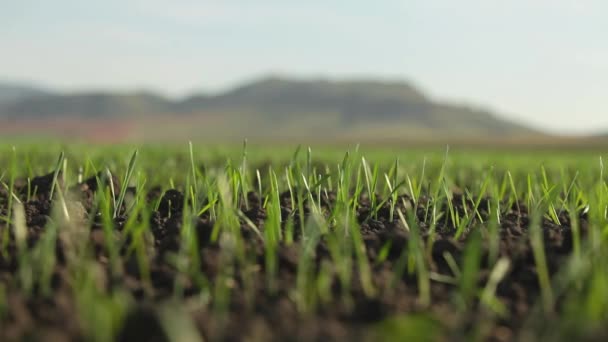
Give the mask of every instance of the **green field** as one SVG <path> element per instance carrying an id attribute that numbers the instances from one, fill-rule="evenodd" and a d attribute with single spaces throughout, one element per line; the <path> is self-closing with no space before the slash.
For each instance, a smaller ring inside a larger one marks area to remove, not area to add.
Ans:
<path id="1" fill-rule="evenodd" d="M 452 147 L 315 146 L 269 145 L 97 145 L 4 141 L 0 146 L 0 340 L 91 340 L 95 341 L 298 340 L 599 340 L 608 338 L 608 248 L 606 150 L 577 148 L 571 150 Z"/>

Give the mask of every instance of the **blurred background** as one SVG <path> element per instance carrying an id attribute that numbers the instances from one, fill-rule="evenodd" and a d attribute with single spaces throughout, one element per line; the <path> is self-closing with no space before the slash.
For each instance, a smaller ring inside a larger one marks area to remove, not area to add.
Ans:
<path id="1" fill-rule="evenodd" d="M 262 142 L 293 141 L 309 142 L 430 143 L 460 142 L 474 144 L 604 144 L 608 137 L 608 42 L 608 2 L 601 0 L 522 0 L 500 1 L 475 0 L 337 1 L 168 1 L 159 0 L 53 1 L 4 1 L 0 15 L 0 137 L 54 137 L 100 142 L 147 141 L 235 141 L 245 139 Z"/>

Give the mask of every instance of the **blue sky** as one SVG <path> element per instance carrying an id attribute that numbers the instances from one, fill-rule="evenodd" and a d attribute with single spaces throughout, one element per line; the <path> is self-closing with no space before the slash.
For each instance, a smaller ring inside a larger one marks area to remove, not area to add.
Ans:
<path id="1" fill-rule="evenodd" d="M 492 109 L 509 118 L 555 132 L 572 133 L 608 130 L 608 0 L 462 0 L 348 1 L 230 0 L 214 1 L 112 0 L 98 1 L 76 0 L 7 0 L 0 11 L 0 79 L 32 82 L 69 91 L 88 89 L 128 90 L 145 88 L 174 96 L 182 96 L 195 91 L 220 91 L 238 83 L 270 73 L 309 77 L 324 76 L 336 78 L 372 77 L 409 80 L 435 98 L 478 105 Z"/>

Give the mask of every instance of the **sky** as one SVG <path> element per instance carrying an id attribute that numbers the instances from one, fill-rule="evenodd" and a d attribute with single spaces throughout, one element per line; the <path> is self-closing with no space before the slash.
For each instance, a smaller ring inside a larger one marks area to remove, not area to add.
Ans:
<path id="1" fill-rule="evenodd" d="M 0 15 L 0 81 L 28 82 L 64 91 L 97 90 L 151 90 L 176 98 L 195 92 L 220 92 L 240 83 L 271 74 L 308 78 L 325 77 L 339 79 L 366 78 L 410 81 L 435 99 L 487 108 L 503 117 L 554 133 L 575 134 L 608 131 L 608 0 L 378 0 L 374 1 L 332 0 L 225 0 L 217 1 L 193 0 L 2 0 Z"/>

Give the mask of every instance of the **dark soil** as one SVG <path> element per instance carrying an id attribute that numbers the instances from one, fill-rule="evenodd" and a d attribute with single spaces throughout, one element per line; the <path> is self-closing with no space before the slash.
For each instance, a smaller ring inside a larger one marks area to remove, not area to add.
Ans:
<path id="1" fill-rule="evenodd" d="M 380 291 L 376 297 L 368 298 L 358 280 L 354 279 L 346 294 L 335 275 L 331 287 L 332 295 L 328 302 L 319 304 L 312 314 L 300 315 L 290 291 L 295 288 L 301 237 L 300 219 L 291 202 L 288 192 L 281 196 L 281 212 L 284 222 L 293 222 L 295 244 L 280 245 L 277 252 L 279 268 L 276 292 L 266 289 L 264 244 L 243 219 L 240 224 L 247 252 L 258 265 L 252 279 L 247 283 L 241 269 L 236 266 L 228 313 L 222 317 L 213 311 L 214 303 L 190 312 L 202 336 L 209 340 L 337 340 L 366 339 L 373 324 L 402 313 L 430 313 L 438 317 L 441 328 L 454 334 L 442 337 L 449 340 L 457 336 L 465 336 L 490 314 L 475 302 L 471 310 L 461 311 L 455 299 L 457 286 L 435 281 L 431 282 L 431 304 L 429 308 L 420 303 L 416 276 L 405 273 L 390 292 L 385 290 L 393 278 L 395 267 L 403 253 L 407 252 L 410 236 L 395 214 L 391 222 L 389 204 L 379 210 L 377 216 L 372 216 L 369 201 L 362 197 L 358 219 L 372 269 L 374 286 Z M 127 288 L 137 303 L 128 314 L 118 337 L 120 341 L 164 341 L 168 339 L 161 326 L 155 304 L 171 299 L 179 282 L 184 299 L 192 298 L 202 291 L 201 284 L 178 273 L 169 255 L 179 251 L 184 194 L 177 190 L 168 190 L 163 193 L 156 187 L 146 195 L 150 206 L 159 203 L 149 220 L 154 251 L 150 259 L 150 284 L 145 284 L 136 259 L 126 246 L 130 240 L 123 230 L 127 217 L 119 216 L 115 221 L 115 235 L 118 241 L 126 241 L 121 249 L 123 276 L 106 281 L 103 285 L 109 291 L 119 288 Z M 0 254 L 0 284 L 4 284 L 8 305 L 8 314 L 0 319 L 0 340 L 86 340 L 87 336 L 77 310 L 69 276 L 66 271 L 68 242 L 60 235 L 56 248 L 57 265 L 52 276 L 52 295 L 45 295 L 40 286 L 34 286 L 31 297 L 15 286 L 17 267 L 15 242 L 13 229 L 0 222 L 0 234 L 9 229 L 10 242 L 6 254 Z M 510 340 L 518 337 L 527 316 L 538 302 L 540 290 L 528 232 L 529 219 L 527 207 L 520 202 L 501 214 L 499 256 L 507 256 L 511 262 L 511 269 L 497 287 L 497 295 L 510 313 L 507 317 L 499 319 L 490 328 L 488 340 Z M 416 214 L 426 248 L 430 248 L 429 259 L 431 271 L 451 277 L 452 271 L 443 254 L 448 253 L 458 262 L 462 259 L 467 233 L 459 240 L 454 239 L 455 228 L 451 220 L 441 219 L 433 242 L 429 237 L 430 217 L 426 217 L 426 204 L 432 199 L 424 198 L 419 201 Z M 81 212 L 82 229 L 89 237 L 91 248 L 100 265 L 107 269 L 109 257 L 99 213 L 93 202 L 94 192 L 99 191 L 95 177 L 67 190 Z M 27 246 L 35 246 L 50 219 L 51 211 L 50 195 L 52 174 L 32 179 L 37 193 L 26 201 L 27 189 L 23 184 L 17 192 L 24 202 L 28 231 Z M 572 234 L 567 213 L 560 213 L 561 226 L 544 219 L 542 226 L 549 269 L 552 275 L 559 271 L 563 258 L 572 251 Z M 221 243 L 211 241 L 214 224 L 205 212 L 195 223 L 202 272 L 211 283 L 222 276 Z M 249 193 L 247 207 L 241 208 L 245 215 L 263 233 L 266 212 L 262 205 L 265 200 L 255 193 Z M 316 247 L 314 261 L 316 269 L 331 260 L 327 242 L 322 239 Z M 484 285 L 490 273 L 488 249 L 484 242 L 478 283 Z M 8 194 L 0 188 L 0 214 L 7 215 Z M 401 197 L 396 208 L 416 207 L 410 197 Z M 323 194 L 323 206 L 330 209 L 335 202 L 335 194 Z M 455 198 L 454 202 L 460 214 L 464 214 L 463 201 L 471 209 L 474 204 Z M 382 249 L 390 241 L 390 247 L 385 260 L 379 261 Z M 581 233 L 586 233 L 587 217 L 580 214 Z M 486 200 L 480 204 L 481 215 L 488 217 Z M 86 222 L 93 222 L 89 234 Z M 305 202 L 305 212 L 310 210 Z"/>

